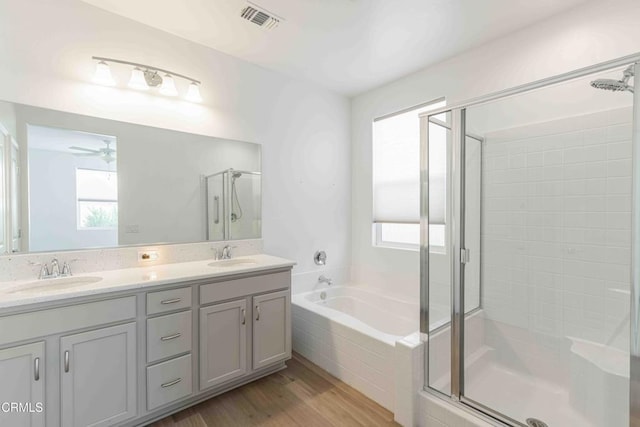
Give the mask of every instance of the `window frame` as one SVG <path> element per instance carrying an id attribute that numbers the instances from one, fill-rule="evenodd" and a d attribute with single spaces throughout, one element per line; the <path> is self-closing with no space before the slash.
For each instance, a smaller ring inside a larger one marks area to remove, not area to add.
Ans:
<path id="1" fill-rule="evenodd" d="M 425 111 L 435 110 L 446 106 L 446 98 L 442 97 L 437 99 L 423 103 L 375 118 L 372 122 L 372 136 L 371 140 L 372 154 L 372 170 L 371 183 L 372 195 L 375 193 L 375 177 L 375 122 L 391 118 L 396 116 L 414 111 L 418 114 L 418 110 L 425 109 Z M 399 224 L 392 222 L 378 222 L 374 221 L 375 209 L 372 201 L 371 211 L 372 215 L 371 223 L 372 227 L 372 246 L 376 248 L 391 249 L 417 252 L 421 249 L 419 244 L 383 240 L 382 236 L 383 232 L 382 228 L 386 224 Z M 429 251 L 432 253 L 443 254 L 447 253 L 446 249 L 449 241 L 449 236 L 447 230 L 446 216 L 445 214 L 444 233 L 444 245 L 433 245 L 429 244 Z M 418 222 L 411 222 L 405 224 L 420 224 L 419 220 Z"/>

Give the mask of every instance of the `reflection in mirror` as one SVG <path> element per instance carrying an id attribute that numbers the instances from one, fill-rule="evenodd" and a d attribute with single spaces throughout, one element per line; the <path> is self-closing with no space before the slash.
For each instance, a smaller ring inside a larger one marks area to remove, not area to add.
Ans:
<path id="1" fill-rule="evenodd" d="M 117 146 L 116 137 L 41 126 L 27 125 L 29 185 L 28 197 L 30 213 L 29 224 L 29 250 L 34 251 L 116 246 L 118 242 L 118 178 L 116 160 Z"/>
<path id="2" fill-rule="evenodd" d="M 232 169 L 228 169 L 206 177 L 207 212 L 208 240 L 236 240 L 250 238 L 258 233 L 261 228 L 261 173 L 254 171 L 243 171 Z"/>
<path id="3" fill-rule="evenodd" d="M 48 251 L 165 243 L 181 243 L 217 240 L 260 238 L 261 233 L 261 150 L 259 145 L 144 126 L 16 104 L 0 102 L 0 130 L 4 131 L 0 143 L 0 176 L 6 184 L 1 185 L 5 209 L 1 216 L 2 253 L 13 251 Z M 214 205 L 219 209 L 218 224 L 214 224 Z M 219 176 L 219 183 L 215 184 L 215 176 Z"/>

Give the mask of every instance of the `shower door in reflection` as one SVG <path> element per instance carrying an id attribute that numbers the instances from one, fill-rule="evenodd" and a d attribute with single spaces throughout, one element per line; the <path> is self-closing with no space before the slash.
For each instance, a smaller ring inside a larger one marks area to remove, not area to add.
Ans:
<path id="1" fill-rule="evenodd" d="M 446 116 L 452 143 L 447 161 L 448 237 L 446 251 L 450 253 L 448 275 L 439 281 L 432 271 L 433 253 L 428 251 L 426 285 L 428 296 L 449 294 L 450 324 L 438 331 L 428 330 L 427 386 L 508 425 L 545 427 L 583 426 L 590 427 L 622 427 L 640 425 L 633 415 L 638 399 L 631 384 L 638 380 L 629 368 L 637 359 L 638 344 L 637 281 L 638 192 L 637 149 L 633 149 L 640 141 L 637 124 L 640 113 L 633 91 L 635 66 L 618 61 L 591 74 L 586 70 L 538 84 L 439 113 Z M 423 116 L 424 143 L 431 144 L 433 116 Z M 468 299 L 477 297 L 480 302 L 478 310 L 468 310 Z M 427 313 L 438 307 L 429 299 Z"/>
<path id="2" fill-rule="evenodd" d="M 212 175 L 205 177 L 206 189 L 206 204 L 207 240 L 217 241 L 222 240 L 236 240 L 261 238 L 261 201 L 262 193 L 260 172 L 243 171 L 232 169 L 228 169 Z"/>

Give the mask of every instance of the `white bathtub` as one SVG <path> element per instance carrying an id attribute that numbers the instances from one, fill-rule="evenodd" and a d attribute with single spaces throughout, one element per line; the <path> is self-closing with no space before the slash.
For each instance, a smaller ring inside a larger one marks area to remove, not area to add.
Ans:
<path id="1" fill-rule="evenodd" d="M 292 298 L 293 306 L 293 346 L 295 350 L 313 362 L 390 410 L 394 410 L 396 366 L 394 349 L 397 341 L 419 330 L 419 301 L 405 301 L 385 296 L 356 285 L 338 286 L 333 285 L 309 292 L 294 294 Z"/>
<path id="2" fill-rule="evenodd" d="M 394 346 L 396 341 L 418 330 L 419 326 L 418 315 L 420 305 L 390 298 L 355 286 L 333 286 L 328 288 L 296 295 L 293 296 L 293 303 L 339 323 Z"/>

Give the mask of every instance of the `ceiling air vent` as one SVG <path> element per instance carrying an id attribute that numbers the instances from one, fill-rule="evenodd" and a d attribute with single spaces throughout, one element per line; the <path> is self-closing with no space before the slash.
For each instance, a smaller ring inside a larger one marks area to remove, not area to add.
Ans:
<path id="1" fill-rule="evenodd" d="M 250 4 L 241 10 L 241 17 L 244 19 L 264 28 L 269 29 L 273 29 L 277 27 L 281 21 L 281 18 L 277 17 L 264 9 L 260 8 L 253 4 Z"/>

